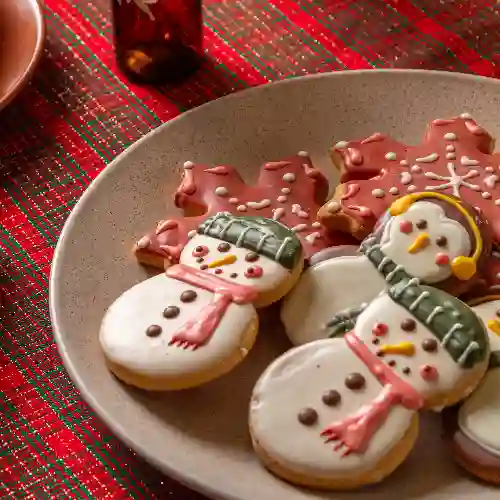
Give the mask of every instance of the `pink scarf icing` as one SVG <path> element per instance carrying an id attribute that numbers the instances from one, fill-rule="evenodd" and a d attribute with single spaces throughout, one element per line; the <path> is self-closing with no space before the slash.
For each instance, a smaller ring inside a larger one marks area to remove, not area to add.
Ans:
<path id="1" fill-rule="evenodd" d="M 376 432 L 385 421 L 392 406 L 399 404 L 408 409 L 417 410 L 423 407 L 424 399 L 412 386 L 404 381 L 389 367 L 382 362 L 352 331 L 344 336 L 349 347 L 383 386 L 382 391 L 372 402 L 363 406 L 355 413 L 334 424 L 329 425 L 320 434 L 327 438 L 326 442 L 339 441 L 334 450 L 345 447 L 342 455 L 346 456 L 353 452 L 364 452 Z"/>
<path id="2" fill-rule="evenodd" d="M 187 322 L 175 332 L 169 344 L 185 348 L 191 347 L 196 349 L 206 343 L 214 333 L 226 311 L 229 305 L 233 302 L 239 305 L 251 303 L 257 298 L 258 293 L 256 289 L 252 287 L 231 282 L 211 274 L 180 264 L 167 268 L 166 276 L 214 293 L 213 301 L 200 311 L 200 316 Z"/>

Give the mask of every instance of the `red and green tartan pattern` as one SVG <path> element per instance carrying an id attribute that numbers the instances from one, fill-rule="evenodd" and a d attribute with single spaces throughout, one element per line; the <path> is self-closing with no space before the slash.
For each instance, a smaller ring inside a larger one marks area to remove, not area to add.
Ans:
<path id="1" fill-rule="evenodd" d="M 48 285 L 50 264 L 56 241 L 68 214 L 93 178 L 118 154 L 144 134 L 183 111 L 230 92 L 271 81 L 318 72 L 377 67 L 431 68 L 498 76 L 500 69 L 500 6 L 493 0 L 275 0 L 205 1 L 205 40 L 208 63 L 193 79 L 178 87 L 145 88 L 130 84 L 117 70 L 113 56 L 109 0 L 45 0 L 47 39 L 43 59 L 30 85 L 0 116 L 0 284 L 4 291 L 4 305 L 0 319 L 0 498 L 29 499 L 167 499 L 191 500 L 203 498 L 155 471 L 116 439 L 82 400 L 66 374 L 54 344 L 48 312 Z"/>

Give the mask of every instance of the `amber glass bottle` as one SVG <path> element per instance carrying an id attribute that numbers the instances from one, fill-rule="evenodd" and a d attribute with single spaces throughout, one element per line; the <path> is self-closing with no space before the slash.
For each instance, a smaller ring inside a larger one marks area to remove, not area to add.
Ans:
<path id="1" fill-rule="evenodd" d="M 115 48 L 118 62 L 123 71 L 133 80 L 144 83 L 157 83 L 176 82 L 188 76 L 199 67 L 203 56 L 202 41 L 202 19 L 201 0 L 113 0 L 113 20 L 115 40 Z"/>

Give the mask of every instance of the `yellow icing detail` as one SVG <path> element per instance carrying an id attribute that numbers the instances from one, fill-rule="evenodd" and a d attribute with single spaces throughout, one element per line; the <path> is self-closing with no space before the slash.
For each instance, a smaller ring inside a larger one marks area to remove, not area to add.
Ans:
<path id="1" fill-rule="evenodd" d="M 380 351 L 384 354 L 398 354 L 402 355 L 411 356 L 415 354 L 415 348 L 414 343 L 410 342 L 403 342 L 396 344 L 385 344 L 380 347 Z"/>
<path id="2" fill-rule="evenodd" d="M 234 263 L 237 259 L 236 255 L 230 254 L 229 254 L 224 256 L 224 257 L 211 262 L 212 263 L 208 264 L 208 268 L 213 268 Z"/>
<path id="3" fill-rule="evenodd" d="M 473 258 L 469 257 L 459 256 L 454 259 L 451 265 L 453 274 L 459 279 L 465 281 L 469 280 L 476 272 L 476 262 Z"/>
<path id="4" fill-rule="evenodd" d="M 425 249 L 430 243 L 430 239 L 428 234 L 426 233 L 420 233 L 414 241 L 408 248 L 407 251 L 412 254 L 416 253 Z"/>
<path id="5" fill-rule="evenodd" d="M 452 269 L 455 276 L 461 280 L 467 280 L 471 278 L 476 271 L 476 266 L 475 264 L 480 257 L 483 250 L 483 240 L 479 228 L 474 219 L 462 205 L 460 201 L 454 198 L 444 194 L 435 192 L 421 192 L 419 193 L 409 194 L 395 201 L 390 207 L 389 212 L 392 216 L 399 215 L 407 211 L 413 202 L 427 198 L 435 198 L 446 202 L 454 206 L 464 217 L 467 221 L 474 236 L 476 247 L 472 257 L 457 257 L 452 264 Z M 460 259 L 467 259 L 466 263 Z"/>
<path id="6" fill-rule="evenodd" d="M 500 321 L 497 319 L 493 319 L 495 320 L 489 320 L 487 323 L 488 328 L 494 333 L 499 336 L 500 336 Z"/>

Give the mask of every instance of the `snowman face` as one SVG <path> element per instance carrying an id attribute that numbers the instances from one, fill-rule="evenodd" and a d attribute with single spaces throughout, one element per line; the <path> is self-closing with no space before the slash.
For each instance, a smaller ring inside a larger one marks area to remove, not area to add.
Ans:
<path id="1" fill-rule="evenodd" d="M 471 241 L 467 230 L 458 222 L 447 217 L 442 207 L 436 204 L 426 201 L 420 201 L 412 204 L 406 212 L 391 219 L 386 226 L 381 241 L 382 251 L 396 263 L 402 265 L 409 274 L 429 283 L 436 283 L 449 278 L 452 274 L 451 264 L 456 257 L 469 255 L 471 250 Z"/>
<path id="2" fill-rule="evenodd" d="M 382 294 L 370 303 L 369 307 L 359 316 L 355 328 L 355 334 L 401 378 L 425 397 L 437 392 L 446 392 L 452 390 L 463 375 L 465 371 L 453 358 L 432 331 L 427 328 L 412 316 L 410 312 L 400 305 L 396 303 L 386 294 Z"/>
<path id="3" fill-rule="evenodd" d="M 492 352 L 493 351 L 500 351 L 500 299 L 483 303 L 472 308 L 474 311 L 484 323 L 487 329 L 489 337 Z"/>
<path id="4" fill-rule="evenodd" d="M 242 247 L 209 236 L 197 234 L 187 243 L 180 256 L 180 263 L 218 276 L 228 281 L 253 287 L 261 291 L 270 290 L 280 285 L 290 277 L 290 271 L 274 260 Z"/>

